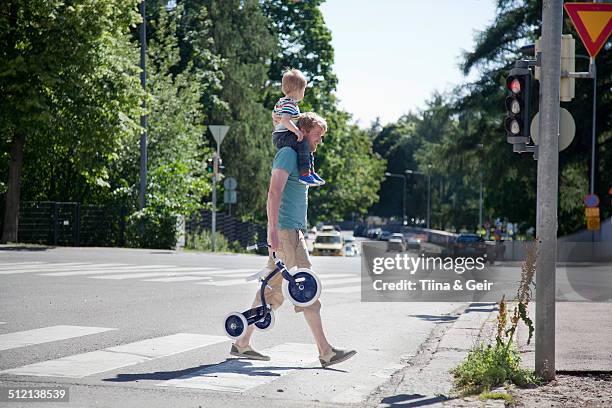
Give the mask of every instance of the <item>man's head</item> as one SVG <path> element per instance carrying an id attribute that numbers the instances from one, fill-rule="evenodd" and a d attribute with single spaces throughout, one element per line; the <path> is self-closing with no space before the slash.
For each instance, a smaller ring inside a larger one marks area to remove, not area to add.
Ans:
<path id="1" fill-rule="evenodd" d="M 316 151 L 317 145 L 321 143 L 322 137 L 327 132 L 327 122 L 319 115 L 313 112 L 307 112 L 299 116 L 297 127 L 303 132 L 309 143 L 311 152 Z"/>
<path id="2" fill-rule="evenodd" d="M 304 97 L 305 89 L 307 85 L 307 81 L 305 77 L 300 70 L 294 69 L 285 71 L 282 78 L 282 91 L 285 96 L 298 100 L 302 100 Z"/>

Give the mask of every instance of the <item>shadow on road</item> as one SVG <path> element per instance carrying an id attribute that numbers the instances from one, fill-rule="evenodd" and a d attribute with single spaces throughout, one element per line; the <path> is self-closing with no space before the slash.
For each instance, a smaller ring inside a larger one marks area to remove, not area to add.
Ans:
<path id="1" fill-rule="evenodd" d="M 382 399 L 381 404 L 388 404 L 382 406 L 395 407 L 420 407 L 442 402 L 450 400 L 448 397 L 440 396 L 425 398 L 425 395 L 417 394 L 400 394 L 395 396 L 389 397 Z M 406 402 L 411 401 L 413 402 Z"/>
<path id="2" fill-rule="evenodd" d="M 54 249 L 54 247 L 33 247 L 14 245 L 1 245 L 0 247 L 0 251 L 20 251 L 35 252 L 39 252 L 46 251 L 50 249 Z"/>
<path id="3" fill-rule="evenodd" d="M 459 316 L 437 315 L 410 315 L 410 317 L 414 317 L 427 321 L 441 323 L 451 323 L 455 321 L 458 317 Z"/>
<path id="4" fill-rule="evenodd" d="M 178 378 L 212 377 L 216 377 L 220 374 L 232 373 L 253 376 L 260 376 L 280 377 L 282 371 L 299 370 L 327 370 L 341 372 L 347 371 L 329 368 L 325 369 L 321 367 L 307 367 L 286 365 L 282 366 L 277 365 L 263 366 L 254 366 L 249 360 L 232 359 L 229 359 L 219 364 L 202 365 L 182 370 L 170 371 L 161 371 L 149 373 L 119 374 L 114 378 L 107 378 L 102 380 L 109 382 L 127 382 L 143 380 L 150 380 L 161 381 L 170 380 Z"/>

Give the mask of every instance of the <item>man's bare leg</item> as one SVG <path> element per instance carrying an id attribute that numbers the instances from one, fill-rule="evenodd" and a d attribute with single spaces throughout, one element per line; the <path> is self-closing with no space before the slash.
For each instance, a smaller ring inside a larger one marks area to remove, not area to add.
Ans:
<path id="1" fill-rule="evenodd" d="M 308 324 L 313 335 L 319 351 L 319 355 L 324 355 L 328 354 L 331 350 L 331 346 L 327 340 L 324 333 L 322 325 L 322 321 L 319 309 L 313 309 L 307 308 L 303 310 L 304 317 Z"/>
<path id="2" fill-rule="evenodd" d="M 241 338 L 236 341 L 235 340 L 235 345 L 241 348 L 243 348 L 247 346 L 249 346 L 251 337 L 255 329 L 255 328 L 254 324 L 247 326 L 245 335 Z"/>

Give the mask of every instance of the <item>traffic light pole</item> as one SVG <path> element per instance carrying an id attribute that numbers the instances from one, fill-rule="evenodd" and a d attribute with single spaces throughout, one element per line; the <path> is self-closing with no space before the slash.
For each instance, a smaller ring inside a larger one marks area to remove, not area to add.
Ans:
<path id="1" fill-rule="evenodd" d="M 557 233 L 559 138 L 559 110 L 561 63 L 561 43 L 563 8 L 562 0 L 544 0 L 542 7 L 542 41 L 541 64 L 540 110 L 537 189 L 537 233 L 539 244 L 537 259 L 536 290 L 535 370 L 538 375 L 547 380 L 555 379 L 555 284 L 557 249 Z"/>

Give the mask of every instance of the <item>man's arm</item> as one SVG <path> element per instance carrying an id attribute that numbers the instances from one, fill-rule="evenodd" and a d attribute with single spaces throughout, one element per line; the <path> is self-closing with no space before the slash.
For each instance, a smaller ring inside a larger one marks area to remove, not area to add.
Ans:
<path id="1" fill-rule="evenodd" d="M 277 168 L 272 170 L 267 203 L 268 231 L 268 242 L 272 250 L 277 250 L 279 245 L 278 234 L 278 217 L 281 199 L 289 174 L 287 170 L 281 168 Z"/>

